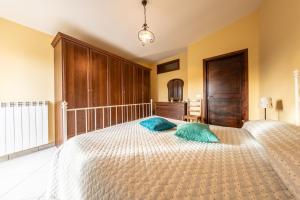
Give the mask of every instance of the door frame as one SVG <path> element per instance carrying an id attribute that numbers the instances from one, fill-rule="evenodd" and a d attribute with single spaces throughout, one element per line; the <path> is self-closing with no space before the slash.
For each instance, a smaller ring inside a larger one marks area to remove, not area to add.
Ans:
<path id="1" fill-rule="evenodd" d="M 203 110 L 203 121 L 208 124 L 208 111 L 207 96 L 208 98 L 207 91 L 208 93 L 207 85 L 208 87 L 207 78 L 207 72 L 208 62 L 212 61 L 226 58 L 238 55 L 244 55 L 244 61 L 245 59 L 244 68 L 243 86 L 242 97 L 242 120 L 244 121 L 248 121 L 249 115 L 249 102 L 248 98 L 249 94 L 248 87 L 248 49 L 244 49 L 242 50 L 236 51 L 229 53 L 216 56 L 204 59 L 203 60 Z"/>

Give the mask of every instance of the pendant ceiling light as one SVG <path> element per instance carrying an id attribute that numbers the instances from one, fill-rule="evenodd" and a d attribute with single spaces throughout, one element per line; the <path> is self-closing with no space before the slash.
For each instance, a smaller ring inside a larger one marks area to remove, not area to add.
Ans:
<path id="1" fill-rule="evenodd" d="M 144 8 L 144 23 L 142 27 L 142 31 L 141 29 L 138 33 L 138 37 L 144 47 L 147 44 L 153 43 L 155 41 L 155 37 L 153 32 L 150 31 L 148 25 L 147 26 L 146 14 L 146 10 L 147 0 L 142 0 L 142 4 Z"/>

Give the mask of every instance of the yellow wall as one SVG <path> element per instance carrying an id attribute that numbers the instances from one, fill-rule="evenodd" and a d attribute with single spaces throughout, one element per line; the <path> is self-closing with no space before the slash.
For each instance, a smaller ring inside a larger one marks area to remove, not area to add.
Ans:
<path id="1" fill-rule="evenodd" d="M 261 7 L 260 36 L 261 51 L 260 58 L 260 78 L 261 82 L 260 87 L 260 96 L 269 96 L 273 98 L 274 109 L 268 109 L 268 114 L 269 118 L 279 120 L 295 123 L 295 106 L 294 97 L 293 74 L 293 70 L 300 69 L 300 27 L 299 23 L 300 15 L 300 0 L 288 0 L 290 1 L 282 0 L 264 0 Z M 277 100 L 282 100 L 283 106 L 283 110 L 278 112 L 277 113 L 276 104 Z"/>
<path id="2" fill-rule="evenodd" d="M 156 75 L 156 80 L 154 80 L 155 84 L 153 87 L 153 92 L 152 92 L 154 100 L 161 101 L 168 101 L 168 92 L 167 85 L 168 81 L 177 78 L 182 79 L 184 82 L 183 95 L 183 100 L 186 100 L 188 95 L 187 91 L 188 91 L 187 69 L 187 57 L 186 53 L 182 53 L 175 56 L 161 60 L 154 66 L 152 71 L 156 74 L 157 67 L 155 67 L 159 64 L 167 62 L 178 59 L 180 59 L 180 69 L 178 70 L 173 71 Z"/>
<path id="3" fill-rule="evenodd" d="M 199 41 L 188 46 L 187 58 L 188 66 L 188 95 L 191 99 L 195 98 L 197 94 L 203 95 L 203 59 L 212 57 L 248 48 L 249 54 L 249 91 L 249 119 L 255 119 L 259 118 L 259 110 L 258 106 L 259 96 L 259 37 L 258 39 L 259 31 L 259 11 L 245 17 L 234 23 L 214 33 Z"/>
<path id="4" fill-rule="evenodd" d="M 249 52 L 249 119 L 263 119 L 263 109 L 260 109 L 258 105 L 260 97 L 269 96 L 273 98 L 274 109 L 268 109 L 268 118 L 271 119 L 285 121 L 291 123 L 295 123 L 295 109 L 293 81 L 293 71 L 297 69 L 300 70 L 300 28 L 299 24 L 300 14 L 300 1 L 296 0 L 292 0 L 287 3 L 283 0 L 271 1 L 273 0 L 263 0 L 262 4 L 259 10 L 218 31 L 208 35 L 207 37 L 189 45 L 185 57 L 184 61 L 187 67 L 182 71 L 171 72 L 161 75 L 154 74 L 153 76 L 157 83 L 153 90 L 152 96 L 157 96 L 158 101 L 163 101 L 167 100 L 167 90 L 166 86 L 167 80 L 177 77 L 183 77 L 188 90 L 184 92 L 186 98 L 194 99 L 199 94 L 203 95 L 203 59 L 239 50 L 248 48 Z M 283 110 L 278 111 L 276 103 L 281 100 L 283 104 Z M 159 63 L 175 59 L 177 56 L 160 61 Z"/>
<path id="5" fill-rule="evenodd" d="M 0 18 L 0 96 L 0 101 L 4 102 L 11 101 L 25 101 L 46 100 L 51 101 L 49 115 L 50 120 L 49 129 L 50 142 L 54 140 L 54 111 L 53 107 L 54 95 L 54 67 L 53 49 L 51 46 L 52 36 L 48 35 Z"/>

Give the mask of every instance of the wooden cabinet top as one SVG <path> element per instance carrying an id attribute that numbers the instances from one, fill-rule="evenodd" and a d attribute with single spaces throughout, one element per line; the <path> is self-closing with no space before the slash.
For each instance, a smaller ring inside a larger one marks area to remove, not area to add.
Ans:
<path id="1" fill-rule="evenodd" d="M 147 70 L 151 71 L 151 69 L 143 66 L 134 62 L 121 57 L 117 55 L 107 51 L 95 46 L 88 43 L 75 38 L 66 34 L 60 32 L 59 31 L 53 40 L 51 44 L 54 48 L 55 48 L 59 41 L 63 39 L 69 41 L 73 42 L 77 44 L 88 48 L 98 52 L 109 56 L 114 57 L 125 62 L 132 63 Z"/>
<path id="2" fill-rule="evenodd" d="M 187 103 L 188 102 L 155 102 L 155 104 L 160 105 L 181 105 L 182 104 L 183 105 Z"/>

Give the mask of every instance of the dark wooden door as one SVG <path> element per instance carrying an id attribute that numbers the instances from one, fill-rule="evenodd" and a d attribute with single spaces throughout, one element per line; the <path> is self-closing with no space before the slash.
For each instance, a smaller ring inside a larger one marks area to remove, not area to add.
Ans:
<path id="1" fill-rule="evenodd" d="M 89 107 L 97 107 L 109 105 L 108 104 L 108 56 L 94 50 L 90 50 L 89 74 Z M 90 124 L 89 130 L 93 130 L 103 128 L 108 125 L 107 115 L 107 111 L 103 109 L 98 109 L 89 111 L 89 126 Z"/>
<path id="2" fill-rule="evenodd" d="M 64 41 L 63 45 L 65 55 L 64 60 L 64 85 L 63 83 L 64 91 L 64 99 L 67 101 L 69 109 L 76 108 L 84 108 L 88 106 L 88 71 L 89 53 L 89 49 L 85 47 L 70 41 Z M 86 131 L 86 116 L 84 111 L 77 111 L 77 118 L 76 122 L 75 121 L 75 113 L 68 112 L 68 138 L 74 136 L 75 130 L 77 127 L 77 133 L 82 133 Z M 75 127 L 75 123 L 78 125 Z"/>
<path id="3" fill-rule="evenodd" d="M 110 105 L 122 105 L 123 100 L 122 99 L 123 94 L 122 87 L 122 62 L 121 60 L 111 56 L 109 60 L 109 89 Z M 108 121 L 110 121 L 110 124 L 113 125 L 117 124 L 122 123 L 122 110 L 119 106 L 119 108 L 109 108 L 107 109 L 108 113 Z"/>
<path id="4" fill-rule="evenodd" d="M 243 120 L 248 120 L 248 82 L 247 73 L 248 69 L 247 65 L 248 61 L 247 56 L 248 58 L 247 50 L 244 50 L 204 60 L 204 81 L 205 89 L 204 93 L 205 99 L 205 121 L 210 124 L 231 127 L 235 127 L 240 128 L 243 124 Z"/>

